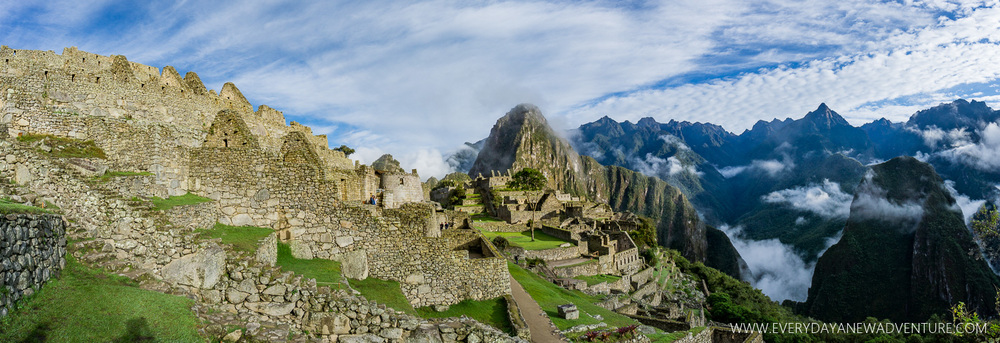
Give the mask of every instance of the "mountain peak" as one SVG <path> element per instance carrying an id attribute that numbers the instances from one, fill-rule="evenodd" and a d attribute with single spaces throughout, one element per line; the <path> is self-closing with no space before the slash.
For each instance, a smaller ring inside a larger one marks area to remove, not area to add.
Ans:
<path id="1" fill-rule="evenodd" d="M 829 108 L 825 103 L 821 103 L 817 109 L 807 114 L 804 119 L 807 121 L 817 124 L 817 126 L 829 128 L 836 126 L 844 126 L 849 124 L 846 120 L 834 111 Z"/>
<path id="2" fill-rule="evenodd" d="M 964 99 L 959 99 L 949 103 L 943 103 L 931 108 L 919 111 L 912 115 L 907 122 L 908 125 L 916 126 L 923 129 L 931 126 L 935 126 L 941 129 L 948 130 L 962 128 L 975 128 L 979 127 L 984 123 L 994 122 L 1000 118 L 1000 111 L 995 111 L 984 102 L 974 100 L 970 102 Z"/>

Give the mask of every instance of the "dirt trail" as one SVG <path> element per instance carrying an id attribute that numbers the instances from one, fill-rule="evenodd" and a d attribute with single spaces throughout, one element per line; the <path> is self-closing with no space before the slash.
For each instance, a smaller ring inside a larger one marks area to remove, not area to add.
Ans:
<path id="1" fill-rule="evenodd" d="M 520 310 L 530 331 L 531 338 L 531 342 L 538 343 L 545 343 L 566 342 L 560 335 L 554 332 L 556 328 L 547 315 L 514 278 L 510 277 L 511 290 L 512 295 Z"/>

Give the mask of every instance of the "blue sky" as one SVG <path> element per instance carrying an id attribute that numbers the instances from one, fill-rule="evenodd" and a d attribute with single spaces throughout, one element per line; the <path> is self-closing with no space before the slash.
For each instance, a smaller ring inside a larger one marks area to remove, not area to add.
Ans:
<path id="1" fill-rule="evenodd" d="M 68 45 L 103 55 L 122 54 L 139 63 L 197 72 L 209 88 L 220 89 L 224 82 L 233 81 L 255 106 L 265 104 L 285 112 L 286 118 L 312 126 L 315 132 L 328 134 L 332 145 L 346 144 L 359 149 L 356 158 L 368 163 L 383 153 L 392 153 L 408 168 L 418 168 L 424 177 L 448 172 L 443 157 L 465 142 L 485 138 L 497 118 L 520 102 L 538 104 L 555 126 L 568 129 L 604 116 L 633 121 L 643 117 L 713 122 L 739 134 L 759 119 L 800 117 L 823 101 L 855 124 L 883 117 L 900 122 L 917 110 L 962 97 L 984 100 L 994 106 L 1000 99 L 1000 8 L 996 1 L 864 1 L 789 0 L 561 1 L 246 1 L 220 5 L 214 2 L 46 1 L 0 0 L 0 43 L 17 49 L 60 50 Z"/>

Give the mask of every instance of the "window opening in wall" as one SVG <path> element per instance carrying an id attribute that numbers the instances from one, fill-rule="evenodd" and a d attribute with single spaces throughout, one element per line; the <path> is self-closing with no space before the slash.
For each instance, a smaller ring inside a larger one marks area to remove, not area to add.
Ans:
<path id="1" fill-rule="evenodd" d="M 223 139 L 224 146 L 227 147 L 228 147 L 228 139 Z"/>
<path id="2" fill-rule="evenodd" d="M 84 58 L 86 57 L 82 58 L 82 62 L 86 63 L 84 62 L 86 62 L 86 58 Z"/>
<path id="3" fill-rule="evenodd" d="M 141 83 L 140 88 L 144 88 L 144 83 Z"/>
<path id="4" fill-rule="evenodd" d="M 49 72 L 48 71 L 44 71 L 44 76 L 47 78 Z"/>
<path id="5" fill-rule="evenodd" d="M 100 77 L 96 77 L 95 82 L 99 84 L 100 80 Z"/>
<path id="6" fill-rule="evenodd" d="M 404 185 L 404 179 L 400 178 L 400 185 Z"/>
<path id="7" fill-rule="evenodd" d="M 75 74 L 71 74 L 71 82 L 75 82 Z"/>
<path id="8" fill-rule="evenodd" d="M 100 66 L 101 65 L 101 61 L 98 61 L 98 64 L 96 65 Z"/>

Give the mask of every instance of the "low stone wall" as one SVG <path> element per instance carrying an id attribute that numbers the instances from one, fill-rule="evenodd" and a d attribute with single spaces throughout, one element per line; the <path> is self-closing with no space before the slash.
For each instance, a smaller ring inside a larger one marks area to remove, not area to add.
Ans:
<path id="1" fill-rule="evenodd" d="M 563 260 L 567 259 L 576 258 L 585 253 L 587 248 L 579 246 L 573 246 L 565 248 L 556 248 L 541 250 L 524 250 L 524 257 L 529 258 L 537 258 L 549 261 Z"/>
<path id="2" fill-rule="evenodd" d="M 177 226 L 193 229 L 203 228 L 208 229 L 212 228 L 218 221 L 220 214 L 216 205 L 211 202 L 172 207 L 165 212 L 170 222 Z"/>
<path id="3" fill-rule="evenodd" d="M 64 267 L 67 242 L 65 224 L 60 216 L 52 215 L 20 214 L 8 214 L 0 218 L 0 317 L 5 317 L 18 301 L 33 294 L 52 277 L 57 276 Z"/>
<path id="4" fill-rule="evenodd" d="M 519 307 L 511 295 L 504 295 L 505 302 L 507 306 L 508 318 L 514 331 L 515 336 L 526 340 L 530 340 L 530 331 L 521 312 Z"/>
<path id="5" fill-rule="evenodd" d="M 398 281 L 405 296 L 416 307 L 441 304 L 448 305 L 467 299 L 483 300 L 496 298 L 510 293 L 509 278 L 505 260 L 501 257 L 471 258 L 467 249 L 461 248 L 481 238 L 474 230 L 451 229 L 440 232 L 431 207 L 415 204 L 408 204 L 399 209 L 385 210 L 366 205 L 361 207 L 332 206 L 321 212 L 299 211 L 288 211 L 291 235 L 298 249 L 314 257 L 342 261 L 349 277 L 362 279 L 370 276 L 381 279 Z M 496 254 L 496 250 L 490 250 L 488 255 Z"/>
<path id="6" fill-rule="evenodd" d="M 571 278 L 582 275 L 596 275 L 601 274 L 601 269 L 600 263 L 596 262 L 587 263 L 579 265 L 564 267 L 553 268 L 553 272 L 559 277 L 567 278 Z"/>
<path id="7" fill-rule="evenodd" d="M 689 332 L 687 336 L 679 339 L 674 342 L 676 343 L 714 343 L 713 338 L 713 331 L 711 328 L 707 328 L 696 334 L 692 334 Z"/>
<path id="8" fill-rule="evenodd" d="M 474 225 L 484 231 L 495 232 L 521 232 L 528 231 L 529 227 L 525 225 L 510 224 L 503 222 L 475 222 Z"/>
<path id="9" fill-rule="evenodd" d="M 651 326 L 668 332 L 687 331 L 691 329 L 691 326 L 687 323 L 678 321 L 655 318 L 636 315 L 629 315 L 627 316 L 634 319 L 645 325 Z"/>
<path id="10" fill-rule="evenodd" d="M 131 175 L 129 176 L 122 176 L 108 177 L 104 182 L 107 189 L 113 190 L 127 198 L 134 197 L 156 197 L 165 198 L 169 197 L 169 190 L 167 187 L 157 184 L 156 175 Z"/>
<path id="11" fill-rule="evenodd" d="M 712 332 L 712 343 L 763 343 L 762 334 L 757 332 L 753 333 L 744 333 L 736 332 L 729 328 L 723 327 L 709 327 Z"/>
<path id="12" fill-rule="evenodd" d="M 633 274 L 630 279 L 632 283 L 632 287 L 638 287 L 646 283 L 652 275 L 655 267 L 650 267 Z"/>
<path id="13" fill-rule="evenodd" d="M 542 226 L 542 232 L 549 235 L 560 239 L 566 241 L 573 243 L 576 245 L 580 245 L 580 235 L 567 230 L 562 229 L 550 226 Z"/>

